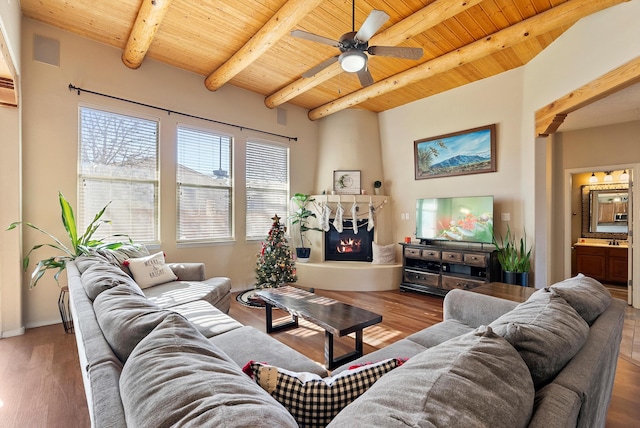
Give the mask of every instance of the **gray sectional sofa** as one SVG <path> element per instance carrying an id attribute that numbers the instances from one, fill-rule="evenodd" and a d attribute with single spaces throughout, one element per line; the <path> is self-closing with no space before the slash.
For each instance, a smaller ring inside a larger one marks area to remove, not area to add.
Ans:
<path id="1" fill-rule="evenodd" d="M 603 427 L 613 385 L 626 303 L 611 297 L 598 281 L 580 276 L 538 291 L 523 305 L 462 290 L 452 290 L 444 299 L 444 321 L 357 360 L 355 364 L 401 357 L 409 361 L 383 375 L 353 402 L 340 404 L 329 426 L 384 427 L 422 426 L 427 427 L 470 426 L 514 427 Z M 267 335 L 228 316 L 230 283 L 227 278 L 204 279 L 204 267 L 199 264 L 174 265 L 180 281 L 142 289 L 112 260 L 97 256 L 80 258 L 67 266 L 72 310 L 92 427 L 222 426 L 227 427 L 294 427 L 299 425 L 283 405 L 241 369 L 250 361 L 267 362 L 274 371 L 273 383 L 284 373 L 306 379 L 329 376 L 323 367 Z M 332 372 L 333 379 L 356 373 L 348 368 L 354 362 Z M 312 410 L 314 397 L 302 397 L 303 404 Z M 313 412 L 307 419 L 313 427 Z"/>

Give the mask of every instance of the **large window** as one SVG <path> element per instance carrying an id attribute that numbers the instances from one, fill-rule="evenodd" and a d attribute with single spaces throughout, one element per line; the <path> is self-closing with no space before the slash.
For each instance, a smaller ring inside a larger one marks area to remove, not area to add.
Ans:
<path id="1" fill-rule="evenodd" d="M 283 219 L 287 219 L 288 213 L 289 183 L 289 149 L 283 146 L 249 141 L 246 147 L 246 239 L 263 239 L 268 233 L 273 222 L 271 218 L 276 214 Z"/>
<path id="2" fill-rule="evenodd" d="M 232 239 L 232 193 L 231 154 L 232 140 L 229 136 L 178 125 L 177 133 L 178 163 L 177 167 L 178 217 L 177 233 L 179 242 L 227 240 Z"/>
<path id="3" fill-rule="evenodd" d="M 100 232 L 107 234 L 126 234 L 138 242 L 153 243 L 158 241 L 158 121 L 134 117 L 80 106 L 79 183 L 79 225 L 84 229 L 92 221 L 95 214 L 110 201 L 112 202 L 104 217 L 113 223 L 101 225 Z"/>

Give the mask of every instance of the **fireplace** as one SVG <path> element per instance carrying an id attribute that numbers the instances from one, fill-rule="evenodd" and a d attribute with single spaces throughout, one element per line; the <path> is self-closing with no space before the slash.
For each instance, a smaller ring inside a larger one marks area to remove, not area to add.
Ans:
<path id="1" fill-rule="evenodd" d="M 353 261 L 372 262 L 372 244 L 374 237 L 374 229 L 367 231 L 367 220 L 358 220 L 358 234 L 354 233 L 351 220 L 347 220 L 343 222 L 343 230 L 341 234 L 332 226 L 329 231 L 325 232 L 324 246 L 325 256 L 325 261 Z"/>

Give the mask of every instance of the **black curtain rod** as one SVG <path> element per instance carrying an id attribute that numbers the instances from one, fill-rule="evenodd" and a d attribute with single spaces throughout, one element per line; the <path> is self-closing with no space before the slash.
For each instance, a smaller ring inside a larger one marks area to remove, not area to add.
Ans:
<path id="1" fill-rule="evenodd" d="M 298 137 L 292 137 L 261 130 L 224 122 L 212 119 L 176 111 L 143 103 L 131 100 L 110 95 L 89 90 L 77 87 L 70 83 L 68 86 L 69 91 L 75 90 L 79 96 L 81 92 L 84 92 L 112 99 L 126 102 L 138 105 L 163 111 L 169 114 L 177 114 L 183 116 L 197 119 L 223 125 L 237 128 L 241 130 L 248 130 L 264 134 L 288 139 L 290 141 L 298 141 Z"/>

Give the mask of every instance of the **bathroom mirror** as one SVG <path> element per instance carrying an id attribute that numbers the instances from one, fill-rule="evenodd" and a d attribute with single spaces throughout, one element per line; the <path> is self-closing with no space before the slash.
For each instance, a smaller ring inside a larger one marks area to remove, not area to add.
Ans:
<path id="1" fill-rule="evenodd" d="M 582 186 L 582 237 L 589 238 L 614 239 L 627 240 L 628 226 L 627 215 L 629 206 L 628 203 L 628 184 L 603 184 L 601 185 L 586 185 Z"/>

